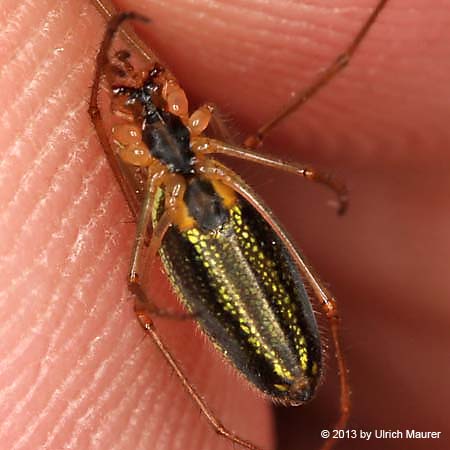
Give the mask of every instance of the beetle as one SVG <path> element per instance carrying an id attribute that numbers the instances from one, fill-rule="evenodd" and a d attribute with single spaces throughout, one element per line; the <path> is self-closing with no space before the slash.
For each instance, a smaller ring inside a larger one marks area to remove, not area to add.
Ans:
<path id="1" fill-rule="evenodd" d="M 157 334 L 151 315 L 171 316 L 170 312 L 158 308 L 147 295 L 142 283 L 147 258 L 154 259 L 158 253 L 175 291 L 188 311 L 185 316 L 194 318 L 208 337 L 248 381 L 273 400 L 288 405 L 301 405 L 312 398 L 321 379 L 323 364 L 323 347 L 311 301 L 319 304 L 329 321 L 338 364 L 341 390 L 340 416 L 335 428 L 344 428 L 350 412 L 350 393 L 347 370 L 339 339 L 339 322 L 335 300 L 299 252 L 270 210 L 250 187 L 233 171 L 211 156 L 222 154 L 286 171 L 325 185 L 337 194 L 339 215 L 347 208 L 347 190 L 343 184 L 313 169 L 267 156 L 255 151 L 269 131 L 311 97 L 345 67 L 388 0 L 381 0 L 350 45 L 318 79 L 313 85 L 298 93 L 275 118 L 262 127 L 240 147 L 209 137 L 205 132 L 211 124 L 220 123 L 213 106 L 207 103 L 190 114 L 186 95 L 174 76 L 158 62 L 153 62 L 149 69 L 137 71 L 131 62 L 131 54 L 126 50 L 118 50 L 111 60 L 108 55 L 115 35 L 125 20 L 149 21 L 143 16 L 131 12 L 114 15 L 109 22 L 98 54 L 90 101 L 89 113 L 109 161 L 137 223 L 137 228 L 128 281 L 131 292 L 135 295 L 135 311 L 144 330 L 152 339 L 216 431 L 235 443 L 249 449 L 258 450 L 254 444 L 236 435 L 223 426 L 193 387 Z M 105 75 L 112 94 L 112 113 L 121 120 L 108 131 L 101 113 L 98 97 L 100 82 Z M 328 439 L 322 449 L 330 449 L 335 441 Z"/>

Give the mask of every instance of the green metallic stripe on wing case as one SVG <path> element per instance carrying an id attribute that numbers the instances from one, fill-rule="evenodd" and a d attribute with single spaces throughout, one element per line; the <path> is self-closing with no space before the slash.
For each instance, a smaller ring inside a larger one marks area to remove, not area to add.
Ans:
<path id="1" fill-rule="evenodd" d="M 237 248 L 241 249 L 244 258 L 254 271 L 253 276 L 260 279 L 266 291 L 270 292 L 271 300 L 275 303 L 289 330 L 293 333 L 295 346 L 302 370 L 306 373 L 308 366 L 308 356 L 305 339 L 297 321 L 296 310 L 297 306 L 291 300 L 279 278 L 276 268 L 276 263 L 265 255 L 264 250 L 254 237 L 250 228 L 243 221 L 241 208 L 237 205 L 230 210 L 231 221 L 225 224 L 224 227 L 232 227 L 233 232 L 229 234 L 229 244 L 223 243 L 220 253 L 215 245 L 217 238 L 215 233 L 206 234 L 201 232 L 196 228 L 188 230 L 183 233 L 193 245 L 198 257 L 209 274 L 211 279 L 215 281 L 218 300 L 223 306 L 224 310 L 235 316 L 239 323 L 241 329 L 247 337 L 247 341 L 254 349 L 256 353 L 262 355 L 269 361 L 278 375 L 288 380 L 293 380 L 294 376 L 282 363 L 266 338 L 259 333 L 234 287 L 226 275 L 224 252 L 229 247 L 232 252 Z M 275 317 L 270 305 L 266 302 L 260 302 L 267 323 L 271 324 L 271 337 L 275 340 L 284 334 Z M 265 298 L 265 292 L 254 292 L 255 298 Z M 281 390 L 285 390 L 284 385 L 276 385 Z M 220 233 L 226 234 L 226 230 L 221 230 Z M 232 239 L 238 240 L 233 244 Z"/>

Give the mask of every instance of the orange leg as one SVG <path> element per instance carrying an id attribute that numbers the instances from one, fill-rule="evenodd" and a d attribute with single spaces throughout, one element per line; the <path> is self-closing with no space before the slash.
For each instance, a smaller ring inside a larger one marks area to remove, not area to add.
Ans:
<path id="1" fill-rule="evenodd" d="M 137 224 L 136 236 L 132 254 L 128 279 L 128 285 L 130 290 L 136 297 L 140 308 L 146 308 L 147 312 L 157 316 L 175 319 L 193 319 L 193 314 L 180 313 L 159 308 L 150 300 L 142 286 L 143 280 L 142 274 L 144 266 L 151 267 L 153 261 L 165 233 L 171 224 L 170 210 L 167 210 L 167 215 L 163 214 L 162 218 L 153 231 L 152 237 L 148 246 L 148 231 L 150 228 L 154 194 L 159 186 L 164 183 L 168 187 L 168 204 L 173 204 L 177 194 L 173 193 L 185 190 L 179 184 L 179 177 L 170 174 L 164 175 L 158 174 L 150 179 Z M 145 264 L 149 256 L 152 259 L 150 265 Z"/>
<path id="2" fill-rule="evenodd" d="M 112 41 L 117 30 L 123 21 L 130 18 L 146 21 L 147 19 L 135 14 L 118 15 L 109 22 L 106 32 L 96 59 L 96 68 L 92 85 L 88 111 L 100 141 L 114 174 L 125 197 L 133 216 L 136 217 L 139 210 L 139 202 L 136 195 L 137 186 L 133 185 L 133 177 L 129 174 L 127 174 L 127 170 L 123 164 L 121 164 L 111 145 L 109 138 L 109 134 L 104 125 L 98 102 L 98 96 L 100 88 L 100 83 L 106 69 L 109 65 L 108 52 L 112 44 Z"/>
<path id="3" fill-rule="evenodd" d="M 148 249 L 148 253 L 151 258 L 155 257 L 160 247 L 165 234 L 170 226 L 175 222 L 179 203 L 183 201 L 184 193 L 186 189 L 185 180 L 182 176 L 172 174 L 167 176 L 164 180 L 165 192 L 165 209 L 156 226 L 154 227 L 150 243 Z"/>
<path id="4" fill-rule="evenodd" d="M 348 375 L 348 371 L 341 345 L 339 329 L 339 319 L 336 301 L 328 291 L 318 277 L 306 263 L 271 212 L 262 202 L 259 198 L 236 174 L 226 167 L 218 162 L 213 160 L 209 160 L 199 165 L 198 170 L 208 177 L 219 180 L 233 189 L 250 203 L 270 225 L 280 238 L 293 258 L 302 274 L 314 293 L 329 323 L 335 349 L 335 354 L 338 366 L 340 386 L 340 413 L 339 418 L 334 427 L 336 429 L 341 429 L 345 428 L 349 418 L 351 405 L 350 396 L 350 387 Z M 322 445 L 321 450 L 329 450 L 335 445 L 337 441 L 331 437 Z"/>
<path id="5" fill-rule="evenodd" d="M 301 166 L 295 163 L 289 163 L 282 160 L 257 153 L 250 150 L 241 148 L 215 140 L 203 137 L 192 139 L 192 148 L 200 154 L 223 154 L 261 164 L 270 167 L 283 170 L 290 173 L 304 177 L 304 178 L 324 185 L 334 191 L 337 196 L 338 202 L 338 206 L 337 211 L 339 215 L 345 214 L 348 204 L 348 194 L 346 186 L 342 183 L 334 179 L 329 175 L 308 167 Z"/>
<path id="6" fill-rule="evenodd" d="M 292 99 L 271 119 L 261 126 L 254 135 L 248 136 L 244 143 L 246 147 L 255 149 L 261 145 L 266 135 L 281 122 L 298 109 L 326 85 L 340 72 L 348 65 L 355 52 L 367 34 L 381 12 L 389 0 L 379 0 L 377 5 L 347 48 L 324 70 L 310 86 L 296 93 Z"/>
<path id="7" fill-rule="evenodd" d="M 211 131 L 212 135 L 216 138 L 229 143 L 234 143 L 235 139 L 233 137 L 231 132 L 226 123 L 225 117 L 221 113 L 218 109 L 217 106 L 212 103 L 205 103 L 198 109 L 207 108 L 210 112 L 210 116 L 207 125 L 208 130 Z M 197 133 L 190 137 L 195 137 L 200 136 L 200 133 Z"/>
<path id="8" fill-rule="evenodd" d="M 260 448 L 234 434 L 226 428 L 224 426 L 216 417 L 191 384 L 167 348 L 161 340 L 155 330 L 153 322 L 146 309 L 144 308 L 140 308 L 138 304 L 135 309 L 138 318 L 147 335 L 151 337 L 154 342 L 181 382 L 188 393 L 198 406 L 203 414 L 214 429 L 218 435 L 220 435 L 234 443 L 239 445 L 244 448 L 251 450 L 261 450 Z"/>

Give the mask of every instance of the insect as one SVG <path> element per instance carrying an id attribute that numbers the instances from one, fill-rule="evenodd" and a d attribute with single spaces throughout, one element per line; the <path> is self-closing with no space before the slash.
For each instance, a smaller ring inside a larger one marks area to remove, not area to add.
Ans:
<path id="1" fill-rule="evenodd" d="M 325 185 L 337 194 L 339 214 L 347 207 L 347 192 L 344 185 L 313 169 L 266 156 L 255 151 L 269 131 L 311 97 L 346 65 L 387 1 L 381 0 L 350 45 L 318 79 L 312 86 L 301 92 L 272 120 L 263 126 L 240 147 L 209 137 L 206 133 L 209 127 L 221 125 L 213 106 L 207 104 L 190 113 L 186 95 L 173 75 L 156 61 L 144 70 L 134 67 L 130 51 L 122 49 L 109 55 L 116 34 L 126 20 L 148 21 L 145 17 L 131 12 L 114 15 L 109 21 L 98 55 L 89 108 L 91 118 L 109 161 L 137 223 L 137 227 L 128 280 L 130 290 L 135 296 L 135 310 L 142 327 L 155 343 L 214 429 L 232 442 L 248 449 L 258 450 L 257 446 L 225 428 L 193 387 L 158 335 L 151 315 L 170 316 L 170 312 L 156 306 L 148 296 L 144 287 L 145 261 L 160 256 L 165 270 L 176 292 L 189 312 L 183 316 L 195 319 L 216 346 L 249 381 L 268 397 L 287 405 L 301 405 L 312 398 L 321 379 L 323 362 L 323 348 L 311 302 L 319 304 L 329 321 L 338 364 L 340 381 L 340 417 L 334 428 L 345 428 L 350 412 L 350 394 L 347 370 L 340 344 L 336 302 L 303 258 L 267 206 L 239 176 L 211 155 L 222 154 L 279 169 Z M 112 128 L 107 129 L 99 105 L 99 87 L 104 76 L 111 94 Z M 329 438 L 321 448 L 329 450 L 335 442 Z"/>

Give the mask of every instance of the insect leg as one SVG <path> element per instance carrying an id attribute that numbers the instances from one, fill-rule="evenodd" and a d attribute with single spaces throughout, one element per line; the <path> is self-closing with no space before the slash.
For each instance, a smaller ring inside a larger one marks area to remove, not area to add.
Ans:
<path id="1" fill-rule="evenodd" d="M 146 59 L 153 62 L 157 59 L 148 48 L 148 47 L 136 34 L 131 28 L 125 26 L 119 30 L 122 37 Z M 112 3 L 111 0 L 92 0 L 92 2 L 98 11 L 103 17 L 108 23 L 113 17 L 117 15 L 117 10 Z"/>
<path id="2" fill-rule="evenodd" d="M 170 211 L 165 211 L 154 228 L 152 234 L 152 235 L 148 249 L 148 255 L 151 259 L 153 261 L 160 247 L 165 234 L 173 222 Z"/>
<path id="3" fill-rule="evenodd" d="M 123 192 L 132 214 L 136 217 L 139 210 L 139 205 L 135 193 L 136 189 L 130 182 L 130 177 L 126 175 L 123 168 L 118 161 L 116 156 L 111 146 L 107 131 L 104 125 L 99 106 L 98 98 L 100 87 L 100 83 L 105 70 L 109 65 L 108 52 L 111 46 L 116 31 L 125 20 L 132 19 L 146 20 L 145 18 L 131 13 L 117 15 L 109 22 L 99 51 L 96 58 L 96 67 L 91 92 L 88 111 L 92 122 L 95 128 L 101 144 L 104 149 L 109 164 Z"/>
<path id="4" fill-rule="evenodd" d="M 350 389 L 347 366 L 345 360 L 340 340 L 339 323 L 339 319 L 336 302 L 320 280 L 319 278 L 306 263 L 271 212 L 262 202 L 256 194 L 232 171 L 219 162 L 213 160 L 209 160 L 198 166 L 198 170 L 211 178 L 219 180 L 233 189 L 250 203 L 261 215 L 268 223 L 279 237 L 296 263 L 303 276 L 311 288 L 322 309 L 326 315 L 330 328 L 335 349 L 335 355 L 338 366 L 340 387 L 340 413 L 339 418 L 335 425 L 336 429 L 344 429 L 349 419 L 351 405 L 350 396 Z M 336 440 L 331 437 L 322 445 L 321 450 L 329 450 L 335 445 Z"/>
<path id="5" fill-rule="evenodd" d="M 253 151 L 228 144 L 216 140 L 204 138 L 192 138 L 192 145 L 193 149 L 201 154 L 203 153 L 214 154 L 222 154 L 246 160 L 277 169 L 283 170 L 293 174 L 301 176 L 307 179 L 324 185 L 334 191 L 337 196 L 338 204 L 337 212 L 340 215 L 344 214 L 348 206 L 348 192 L 345 185 L 332 177 L 328 174 L 317 171 L 317 170 L 294 163 L 289 163 L 282 160 L 261 154 Z"/>
<path id="6" fill-rule="evenodd" d="M 152 320 L 145 308 L 140 308 L 138 304 L 135 308 L 135 310 L 139 320 L 147 335 L 152 339 L 181 382 L 188 393 L 192 398 L 200 409 L 202 413 L 213 428 L 215 432 L 234 443 L 239 445 L 244 448 L 251 450 L 262 450 L 250 442 L 241 438 L 226 428 L 217 418 L 194 388 L 167 348 L 159 337 L 156 331 Z"/>
<path id="7" fill-rule="evenodd" d="M 128 281 L 130 289 L 133 293 L 137 286 L 140 286 L 140 282 L 141 264 L 144 258 L 144 248 L 146 243 L 150 224 L 154 192 L 153 185 L 149 182 L 144 199 L 141 205 L 141 210 L 138 219 L 135 240 L 132 254 Z M 136 292 L 135 293 L 140 297 L 140 293 Z"/>
<path id="8" fill-rule="evenodd" d="M 220 112 L 215 104 L 209 102 L 204 104 L 190 115 L 189 125 L 188 125 L 191 131 L 191 137 L 196 137 L 201 135 L 206 128 L 212 131 L 212 135 L 225 142 L 234 142 L 235 140 L 232 135 L 228 126 L 226 125 L 224 117 Z M 192 126 L 193 118 L 196 122 L 198 119 L 197 113 L 205 110 L 209 112 L 202 127 L 194 127 Z M 199 132 L 195 129 L 199 128 Z"/>
<path id="9" fill-rule="evenodd" d="M 296 93 L 292 99 L 271 119 L 261 126 L 254 135 L 250 135 L 245 141 L 245 146 L 249 148 L 258 148 L 267 134 L 282 121 L 305 103 L 327 84 L 341 71 L 347 66 L 359 46 L 381 12 L 389 0 L 379 0 L 376 6 L 368 18 L 364 23 L 348 47 L 322 72 L 318 76 L 312 84 L 304 89 Z"/>
<path id="10" fill-rule="evenodd" d="M 149 256 L 153 258 L 156 254 L 161 245 L 164 236 L 168 229 L 174 222 L 176 218 L 176 212 L 180 201 L 182 201 L 186 187 L 185 179 L 182 176 L 171 174 L 164 179 L 165 201 L 165 210 L 159 219 L 158 222 L 154 228 L 148 250 Z"/>
<path id="11" fill-rule="evenodd" d="M 147 251 L 148 236 L 151 218 L 154 194 L 158 186 L 164 182 L 165 177 L 158 173 L 151 180 L 148 185 L 144 199 L 141 206 L 141 211 L 138 220 L 135 241 L 132 254 L 128 279 L 128 285 L 130 290 L 136 297 L 136 308 L 145 309 L 150 313 L 159 316 L 174 319 L 192 319 L 192 314 L 180 313 L 159 308 L 150 300 L 142 286 L 143 279 L 142 274 L 142 269 L 147 256 L 153 257 Z M 164 230 L 159 229 L 156 239 L 158 241 L 163 238 L 163 234 L 170 225 L 170 221 Z"/>

